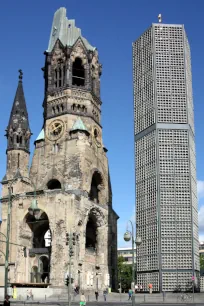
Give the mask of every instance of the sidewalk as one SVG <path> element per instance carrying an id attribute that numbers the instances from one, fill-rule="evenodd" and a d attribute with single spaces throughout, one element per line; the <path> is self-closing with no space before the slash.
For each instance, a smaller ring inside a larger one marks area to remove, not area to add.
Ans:
<path id="1" fill-rule="evenodd" d="M 181 294 L 173 293 L 166 293 L 165 295 L 156 293 L 151 295 L 147 293 L 143 294 L 137 293 L 139 294 L 135 294 L 135 304 L 150 303 L 154 304 L 167 303 L 176 303 L 183 304 L 191 302 L 192 303 L 204 303 L 204 293 L 194 293 L 194 300 L 183 302 L 178 302 L 178 296 Z M 68 295 L 63 294 L 59 296 L 52 296 L 48 298 L 47 297 L 39 299 L 36 297 L 34 297 L 34 300 L 18 300 L 10 299 L 11 303 L 20 304 L 18 303 L 25 304 L 37 304 L 54 305 L 67 304 L 68 299 Z M 103 295 L 99 295 L 98 302 L 100 303 L 116 303 L 131 304 L 132 302 L 128 300 L 128 294 L 111 293 L 107 295 L 106 302 L 104 300 Z M 96 302 L 95 295 L 86 295 L 86 301 L 91 303 Z M 73 304 L 79 304 L 80 299 L 80 295 L 75 296 L 74 297 L 72 293 L 72 300 Z M 0 303 L 2 303 L 2 299 L 0 299 Z M 193 297 L 192 293 L 189 294 Z"/>

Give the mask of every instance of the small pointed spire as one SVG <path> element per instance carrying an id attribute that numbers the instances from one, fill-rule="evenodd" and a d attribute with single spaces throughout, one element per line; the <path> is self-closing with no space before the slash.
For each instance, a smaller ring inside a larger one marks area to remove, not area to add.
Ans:
<path id="1" fill-rule="evenodd" d="M 19 69 L 19 81 L 22 81 L 23 77 L 23 73 L 21 69 Z"/>
<path id="2" fill-rule="evenodd" d="M 23 73 L 21 69 L 19 71 L 19 80 L 18 85 L 11 112 L 8 126 L 6 130 L 6 136 L 8 140 L 7 146 L 7 150 L 18 149 L 23 149 L 27 151 L 29 151 L 29 144 L 31 133 L 29 125 L 28 115 L 26 106 L 26 102 L 25 100 L 22 80 L 23 76 Z"/>

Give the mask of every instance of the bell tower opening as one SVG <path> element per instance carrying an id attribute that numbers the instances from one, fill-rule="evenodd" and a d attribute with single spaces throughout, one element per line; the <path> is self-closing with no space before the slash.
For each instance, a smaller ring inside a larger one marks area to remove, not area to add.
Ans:
<path id="1" fill-rule="evenodd" d="M 62 60 L 60 60 L 62 59 L 58 60 L 58 64 L 56 68 L 55 67 L 54 76 L 54 80 L 55 88 L 60 88 L 64 86 L 65 85 L 66 77 L 66 69 L 64 64 Z"/>
<path id="2" fill-rule="evenodd" d="M 77 57 L 73 63 L 72 74 L 72 85 L 79 86 L 84 86 L 85 84 L 85 70 L 82 64 L 82 60 L 81 59 Z"/>
<path id="3" fill-rule="evenodd" d="M 97 172 L 94 172 L 92 179 L 91 185 L 91 189 L 89 195 L 90 200 L 96 203 L 99 203 L 100 201 L 100 192 L 102 184 L 102 178 L 99 172 L 95 171 Z"/>
<path id="4" fill-rule="evenodd" d="M 97 243 L 97 226 L 95 221 L 92 216 L 89 216 L 89 217 L 86 228 L 86 245 L 85 245 L 87 249 L 95 251 Z"/>

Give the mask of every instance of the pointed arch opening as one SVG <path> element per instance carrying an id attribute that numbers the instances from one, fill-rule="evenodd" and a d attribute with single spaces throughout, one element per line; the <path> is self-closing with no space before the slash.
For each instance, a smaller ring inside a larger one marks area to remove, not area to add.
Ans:
<path id="1" fill-rule="evenodd" d="M 101 174 L 97 171 L 95 171 L 92 177 L 90 193 L 89 194 L 89 199 L 94 202 L 96 203 L 100 203 L 101 190 L 102 188 L 103 182 Z"/>
<path id="2" fill-rule="evenodd" d="M 41 209 L 37 217 L 33 214 L 27 213 L 24 219 L 24 221 L 30 229 L 31 235 L 28 236 L 30 248 L 29 251 L 29 256 L 39 258 L 38 263 L 36 261 L 34 266 L 32 266 L 30 274 L 31 282 L 32 283 L 50 282 L 49 281 L 50 268 L 51 250 L 52 240 L 52 236 L 49 224 L 49 219 L 46 213 Z"/>
<path id="3" fill-rule="evenodd" d="M 50 190 L 61 189 L 61 184 L 57 179 L 54 179 L 50 180 L 47 184 L 47 188 Z"/>
<path id="4" fill-rule="evenodd" d="M 65 65 L 61 59 L 57 61 L 59 62 L 58 63 L 57 66 L 54 71 L 54 80 L 55 88 L 59 88 L 64 86 L 65 85 L 66 77 L 66 69 Z"/>
<path id="5" fill-rule="evenodd" d="M 82 61 L 78 56 L 73 63 L 72 72 L 72 85 L 79 86 L 84 86 L 85 84 L 85 71 L 84 67 L 82 63 Z"/>
<path id="6" fill-rule="evenodd" d="M 46 283 L 48 282 L 49 276 L 49 258 L 46 256 L 44 255 L 39 258 L 39 270 L 41 277 L 41 282 Z"/>
<path id="7" fill-rule="evenodd" d="M 100 246 L 98 245 L 100 236 L 100 228 L 104 225 L 106 221 L 105 217 L 101 211 L 100 209 L 95 207 L 96 208 L 92 208 L 89 213 L 87 222 L 86 227 L 86 237 L 85 244 L 86 250 L 88 250 L 90 252 L 95 252 L 99 251 Z"/>
<path id="8" fill-rule="evenodd" d="M 93 215 L 90 213 L 86 227 L 86 242 L 85 247 L 90 251 L 95 251 L 97 246 L 97 226 L 96 221 Z"/>

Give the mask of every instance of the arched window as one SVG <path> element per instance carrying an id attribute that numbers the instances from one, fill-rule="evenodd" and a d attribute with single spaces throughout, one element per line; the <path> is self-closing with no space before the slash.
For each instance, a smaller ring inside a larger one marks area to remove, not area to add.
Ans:
<path id="1" fill-rule="evenodd" d="M 41 275 L 41 280 L 44 284 L 46 279 L 48 280 L 49 276 L 49 260 L 47 256 L 41 256 L 39 259 L 39 271 Z"/>
<path id="2" fill-rule="evenodd" d="M 82 64 L 82 60 L 80 58 L 76 58 L 74 62 L 73 61 L 72 76 L 72 85 L 79 86 L 84 86 L 85 84 L 85 70 Z"/>
<path id="3" fill-rule="evenodd" d="M 65 85 L 65 84 L 66 69 L 63 63 L 59 62 L 57 67 L 54 72 L 54 80 L 55 88 L 59 88 Z"/>
<path id="4" fill-rule="evenodd" d="M 61 189 L 61 184 L 58 180 L 54 179 L 50 180 L 47 184 L 48 189 L 52 190 L 57 189 Z"/>
<path id="5" fill-rule="evenodd" d="M 90 192 L 89 195 L 90 200 L 96 202 L 94 203 L 99 203 L 100 199 L 100 196 L 99 195 L 102 183 L 102 178 L 99 172 L 95 171 L 97 172 L 94 172 L 92 179 Z"/>
<path id="6" fill-rule="evenodd" d="M 45 237 L 44 239 L 45 234 L 49 229 L 49 220 L 47 215 L 45 212 L 41 211 L 40 214 L 41 212 L 39 219 L 36 219 L 34 215 L 31 215 L 29 212 L 25 217 L 25 221 L 28 225 L 32 232 L 32 248 L 45 248 Z"/>
<path id="7" fill-rule="evenodd" d="M 90 215 L 87 223 L 86 230 L 86 245 L 85 245 L 87 249 L 94 251 L 96 249 L 97 239 L 97 226 L 95 221 L 93 217 L 93 216 Z"/>

